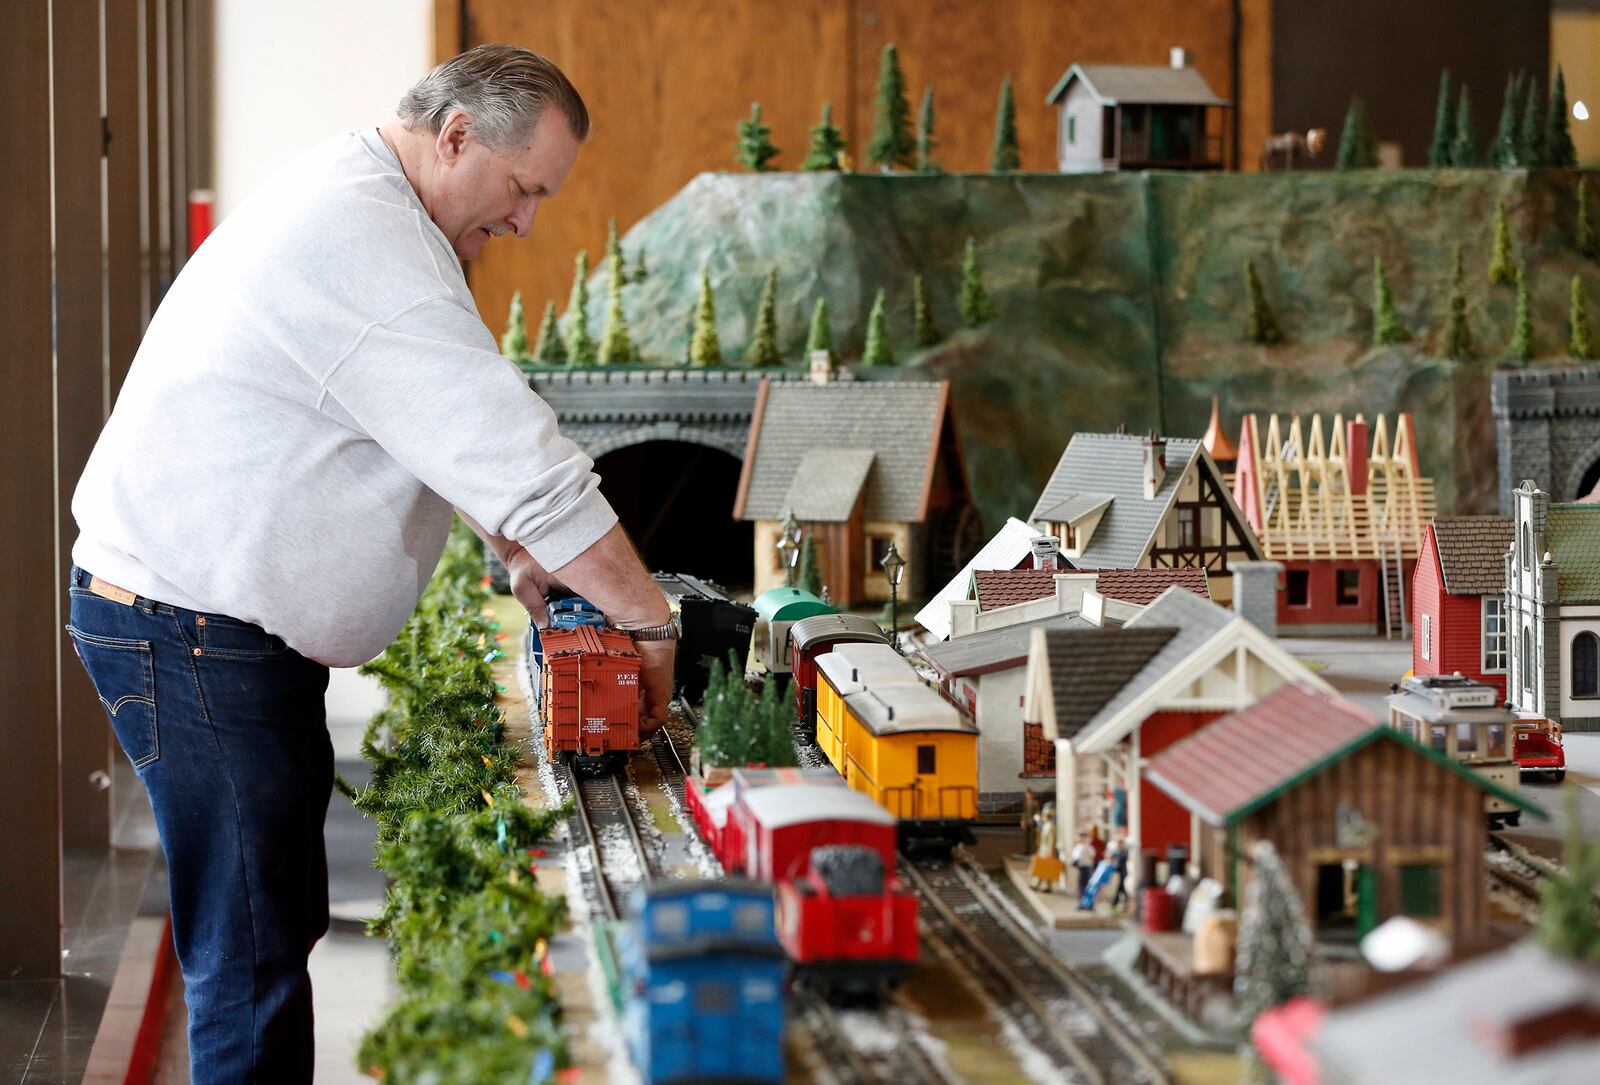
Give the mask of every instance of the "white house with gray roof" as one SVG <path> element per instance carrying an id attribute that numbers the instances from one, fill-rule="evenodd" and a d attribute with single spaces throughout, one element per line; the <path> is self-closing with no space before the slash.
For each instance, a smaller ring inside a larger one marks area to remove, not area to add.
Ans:
<path id="1" fill-rule="evenodd" d="M 1221 122 L 1211 123 L 1209 110 L 1225 108 L 1230 104 L 1218 96 L 1192 64 L 1187 50 L 1173 47 L 1169 66 L 1073 64 L 1050 92 L 1045 103 L 1059 107 L 1058 165 L 1061 172 L 1095 172 L 1124 169 L 1220 169 L 1223 165 Z"/>
<path id="2" fill-rule="evenodd" d="M 940 584 L 977 551 L 983 540 L 950 410 L 948 381 L 858 381 L 816 383 L 764 382 L 757 397 L 734 510 L 734 518 L 754 523 L 755 593 L 783 585 L 785 572 L 776 545 L 784 519 L 791 514 L 816 545 L 818 568 L 833 600 L 843 606 L 890 598 L 880 563 L 891 542 L 908 564 L 898 596 L 903 600 L 920 596 L 923 584 Z"/>
<path id="3" fill-rule="evenodd" d="M 1059 539 L 1064 557 L 1079 569 L 1194 568 L 1206 570 L 1212 598 L 1225 605 L 1233 600 L 1230 561 L 1258 561 L 1266 557 L 1260 542 L 1235 502 L 1221 470 L 1198 440 L 1109 433 L 1078 433 L 1073 436 L 1029 516 L 1030 523 Z"/>

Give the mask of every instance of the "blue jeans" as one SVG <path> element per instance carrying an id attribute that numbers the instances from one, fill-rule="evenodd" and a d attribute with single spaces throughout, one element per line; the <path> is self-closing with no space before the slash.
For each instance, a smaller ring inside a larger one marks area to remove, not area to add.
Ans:
<path id="1" fill-rule="evenodd" d="M 327 873 L 323 828 L 334 770 L 324 706 L 328 669 L 300 655 L 261 628 L 223 615 L 198 613 L 139 597 L 128 605 L 90 592 L 88 572 L 72 569 L 69 635 L 148 794 L 168 866 L 174 943 L 186 985 L 192 1081 L 198 1085 L 292 1085 L 313 1079 L 313 1014 L 307 955 L 328 924 Z"/>

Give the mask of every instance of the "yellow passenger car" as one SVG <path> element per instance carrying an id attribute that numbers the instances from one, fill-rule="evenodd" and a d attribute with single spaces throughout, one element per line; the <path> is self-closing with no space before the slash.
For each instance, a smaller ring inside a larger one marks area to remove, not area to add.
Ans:
<path id="1" fill-rule="evenodd" d="M 957 709 L 920 681 L 911 665 L 885 644 L 849 644 L 818 658 L 817 733 L 819 746 L 850 787 L 868 795 L 899 819 L 902 839 L 953 841 L 969 838 L 977 803 L 977 730 Z"/>

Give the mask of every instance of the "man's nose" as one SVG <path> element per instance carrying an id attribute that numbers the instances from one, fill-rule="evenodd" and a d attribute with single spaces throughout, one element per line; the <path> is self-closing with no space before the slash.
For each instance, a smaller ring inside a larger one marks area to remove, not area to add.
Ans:
<path id="1" fill-rule="evenodd" d="M 518 207 L 507 220 L 513 228 L 518 238 L 525 238 L 529 236 L 537 210 L 538 202 L 536 198 Z"/>

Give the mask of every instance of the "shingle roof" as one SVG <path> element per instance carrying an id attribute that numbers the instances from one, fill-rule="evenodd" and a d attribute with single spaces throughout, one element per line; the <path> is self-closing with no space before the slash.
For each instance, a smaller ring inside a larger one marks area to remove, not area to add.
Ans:
<path id="1" fill-rule="evenodd" d="M 1024 663 L 1028 656 L 1033 630 L 1092 629 L 1098 628 L 1077 614 L 1060 614 L 1037 620 L 972 634 L 924 647 L 920 653 L 942 674 L 951 676 L 982 673 Z"/>
<path id="2" fill-rule="evenodd" d="M 1045 635 L 1045 659 L 1049 674 L 1057 738 L 1071 738 L 1087 725 L 1124 686 L 1148 665 L 1177 634 L 1175 628 L 1123 628 L 1049 630 Z"/>
<path id="3" fill-rule="evenodd" d="M 1050 508 L 1037 510 L 1036 519 L 1047 522 L 1060 523 L 1075 523 L 1101 510 L 1113 500 L 1112 494 L 1089 492 L 1066 495 Z"/>
<path id="4" fill-rule="evenodd" d="M 1515 538 L 1515 522 L 1510 516 L 1442 516 L 1434 518 L 1432 526 L 1446 592 L 1452 595 L 1481 595 L 1501 592 L 1504 587 L 1505 573 L 1503 561 Z"/>
<path id="5" fill-rule="evenodd" d="M 843 522 L 849 519 L 864 486 L 876 454 L 866 449 L 823 447 L 807 449 L 792 480 L 783 504 L 801 522 Z"/>
<path id="6" fill-rule="evenodd" d="M 1055 592 L 1054 578 L 1057 570 L 1017 569 L 1013 570 L 980 570 L 973 574 L 976 585 L 975 595 L 980 611 L 1034 601 L 1052 596 Z M 1071 569 L 1058 570 L 1065 573 Z"/>
<path id="7" fill-rule="evenodd" d="M 1153 757 L 1143 772 L 1190 811 L 1214 825 L 1228 824 L 1242 810 L 1381 726 L 1369 712 L 1342 698 L 1299 684 L 1288 684 L 1245 709 L 1218 720 Z"/>
<path id="8" fill-rule="evenodd" d="M 1560 503 L 1550 505 L 1548 515 L 1548 547 L 1557 570 L 1558 601 L 1562 604 L 1600 603 L 1600 503 Z"/>
<path id="9" fill-rule="evenodd" d="M 1143 498 L 1142 437 L 1134 435 L 1079 432 L 1073 436 L 1028 518 L 1034 522 L 1047 522 L 1046 514 L 1073 495 L 1085 493 L 1107 493 L 1114 496 L 1081 554 L 1072 560 L 1081 568 L 1135 568 L 1141 563 L 1155 530 L 1175 501 L 1180 481 L 1201 452 L 1198 440 L 1175 438 L 1166 440 L 1166 475 L 1153 500 Z"/>
<path id="10" fill-rule="evenodd" d="M 1047 96 L 1046 104 L 1054 104 L 1066 90 L 1075 74 L 1081 76 L 1104 104 L 1180 104 L 1226 106 L 1229 102 L 1218 97 L 1195 67 L 1185 67 L 1094 64 L 1074 64 L 1062 77 Z"/>
<path id="11" fill-rule="evenodd" d="M 780 520 L 789 511 L 785 503 L 811 449 L 845 449 L 875 453 L 864 484 L 864 517 L 869 520 L 919 522 L 944 419 L 946 382 L 888 381 L 856 381 L 821 384 L 794 382 L 770 383 L 752 424 L 755 436 L 741 482 L 742 501 L 735 514 L 744 520 Z"/>
<path id="12" fill-rule="evenodd" d="M 1109 569 L 1100 571 L 1094 589 L 1103 596 L 1142 606 L 1150 604 L 1169 587 L 1178 586 L 1202 598 L 1209 599 L 1208 577 L 1204 569 Z"/>

